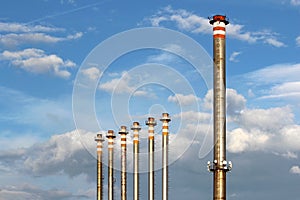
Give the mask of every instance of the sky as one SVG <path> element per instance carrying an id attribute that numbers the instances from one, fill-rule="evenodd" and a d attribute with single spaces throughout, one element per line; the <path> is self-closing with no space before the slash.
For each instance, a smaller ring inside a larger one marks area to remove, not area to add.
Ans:
<path id="1" fill-rule="evenodd" d="M 98 132 L 104 134 L 111 128 L 117 135 L 115 142 L 115 198 L 120 197 L 120 139 L 118 132 L 120 125 L 126 125 L 129 129 L 133 121 L 139 121 L 142 128 L 140 133 L 141 149 L 141 199 L 147 199 L 147 128 L 145 122 L 149 116 L 154 116 L 158 124 L 155 128 L 155 160 L 156 177 L 155 199 L 161 199 L 161 114 L 166 111 L 170 114 L 169 177 L 170 199 L 212 199 L 212 174 L 207 171 L 207 161 L 212 161 L 212 107 L 213 103 L 212 80 L 212 67 L 213 47 L 212 28 L 208 18 L 216 14 L 226 15 L 231 23 L 226 26 L 227 119 L 227 159 L 233 162 L 233 170 L 227 174 L 227 197 L 232 200 L 269 199 L 279 200 L 286 198 L 299 200 L 300 166 L 300 56 L 300 26 L 300 0 L 266 0 L 246 2 L 234 0 L 213 1 L 135 1 L 119 2 L 115 1 L 71 0 L 34 0 L 22 1 L 2 1 L 0 9 L 0 200 L 43 200 L 96 199 L 96 145 L 94 138 Z M 128 198 L 132 198 L 132 131 L 128 133 Z M 107 189 L 107 170 L 105 166 L 104 173 L 104 188 Z M 107 154 L 104 153 L 104 164 L 107 165 Z M 104 152 L 108 146 L 104 141 Z"/>

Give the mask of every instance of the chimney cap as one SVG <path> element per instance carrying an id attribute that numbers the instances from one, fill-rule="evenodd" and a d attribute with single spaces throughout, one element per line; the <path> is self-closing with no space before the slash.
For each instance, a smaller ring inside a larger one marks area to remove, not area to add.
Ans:
<path id="1" fill-rule="evenodd" d="M 218 21 L 220 22 L 224 22 L 226 26 L 228 23 L 229 25 L 229 20 L 226 15 L 214 15 L 213 17 L 209 17 L 209 21 L 210 19 L 209 23 L 213 25 L 214 23 Z"/>
<path id="2" fill-rule="evenodd" d="M 157 122 L 156 124 L 155 118 L 151 117 L 148 117 L 148 121 L 144 122 L 147 124 L 145 125 L 151 125 L 156 126 Z"/>
<path id="3" fill-rule="evenodd" d="M 125 126 L 121 126 L 119 132 L 119 134 L 128 134 L 127 127 Z"/>
<path id="4" fill-rule="evenodd" d="M 97 134 L 96 138 L 95 136 L 95 141 L 99 142 L 98 141 L 100 142 L 101 140 L 101 142 L 106 140 L 104 139 L 102 134 Z"/>
<path id="5" fill-rule="evenodd" d="M 137 131 L 141 130 L 141 128 L 139 122 L 133 122 L 133 125 L 131 126 L 131 130 L 139 130 Z"/>
<path id="6" fill-rule="evenodd" d="M 162 119 L 161 117 L 160 121 L 169 121 L 167 122 L 171 121 L 171 120 L 168 113 L 162 113 Z"/>
<path id="7" fill-rule="evenodd" d="M 114 135 L 114 131 L 112 130 L 108 130 L 106 137 L 109 138 L 114 138 L 117 136 Z"/>

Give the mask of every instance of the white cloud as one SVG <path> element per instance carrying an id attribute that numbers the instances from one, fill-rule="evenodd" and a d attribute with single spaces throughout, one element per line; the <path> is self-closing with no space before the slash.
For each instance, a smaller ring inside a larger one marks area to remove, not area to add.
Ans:
<path id="1" fill-rule="evenodd" d="M 253 72 L 245 74 L 241 77 L 238 77 L 246 81 L 247 86 L 249 87 L 248 90 L 256 91 L 255 93 L 258 98 L 262 100 L 265 99 L 283 99 L 292 101 L 297 99 L 300 95 L 299 83 L 300 69 L 300 64 L 298 63 L 294 64 L 290 64 L 280 64 L 269 66 Z"/>
<path id="2" fill-rule="evenodd" d="M 211 27 L 208 22 L 207 18 L 200 17 L 183 9 L 175 10 L 170 6 L 167 6 L 155 15 L 149 18 L 150 22 L 153 26 L 161 26 L 163 22 L 167 22 L 170 21 L 175 22 L 178 27 L 182 30 L 190 31 L 196 33 L 204 32 L 205 33 L 210 33 L 211 31 Z"/>
<path id="3" fill-rule="evenodd" d="M 55 43 L 68 40 L 72 40 L 80 38 L 83 34 L 80 32 L 78 33 L 73 34 L 75 35 L 69 35 L 65 37 L 59 37 L 53 36 L 43 33 L 11 33 L 3 35 L 1 35 L 0 39 L 0 43 L 6 46 L 16 46 L 21 44 L 32 43 Z"/>
<path id="4" fill-rule="evenodd" d="M 93 157 L 89 153 L 86 148 L 90 148 L 94 149 L 96 143 L 86 142 L 83 141 L 94 141 L 95 133 L 79 130 L 75 130 L 61 135 L 53 135 L 48 141 L 37 143 L 31 147 L 25 148 L 15 152 L 7 151 L 1 151 L 0 154 L 1 159 L 0 163 L 4 166 L 11 166 L 11 171 L 15 171 L 21 173 L 25 173 L 29 175 L 38 176 L 42 175 L 44 176 L 57 174 L 63 172 L 72 177 L 82 174 L 86 174 L 90 179 L 94 174 L 93 167 L 94 161 Z M 82 144 L 91 144 L 86 147 Z"/>
<path id="5" fill-rule="evenodd" d="M 300 0 L 292 0 L 290 1 L 291 5 L 296 6 L 300 6 Z"/>
<path id="6" fill-rule="evenodd" d="M 237 62 L 239 61 L 235 58 L 242 53 L 241 52 L 234 52 L 230 55 L 229 60 L 233 62 Z"/>
<path id="7" fill-rule="evenodd" d="M 196 103 L 201 99 L 199 98 L 193 94 L 186 95 L 180 94 L 176 94 L 172 96 L 167 97 L 169 102 L 173 102 L 175 103 L 183 106 L 192 104 Z"/>
<path id="8" fill-rule="evenodd" d="M 75 4 L 75 0 L 61 0 L 61 4 L 67 3 L 71 4 Z"/>
<path id="9" fill-rule="evenodd" d="M 300 71 L 300 64 L 298 63 L 294 64 L 284 63 L 282 64 L 278 64 L 266 67 L 253 72 L 248 73 L 244 75 L 245 78 L 253 82 L 251 83 L 253 84 L 262 84 L 269 83 L 267 84 L 281 83 L 286 82 L 299 81 Z"/>
<path id="10" fill-rule="evenodd" d="M 244 31 L 244 25 L 236 24 L 234 24 L 230 23 L 227 27 L 227 32 L 228 36 L 233 36 L 231 37 L 244 41 L 248 41 L 246 42 L 252 43 L 256 42 L 259 38 L 260 37 L 256 36 L 257 33 L 255 34 L 251 32 L 247 31 Z M 263 33 L 262 35 L 264 35 Z"/>
<path id="11" fill-rule="evenodd" d="M 2 33 L 0 37 L 0 44 L 4 45 L 5 46 L 17 46 L 22 44 L 31 43 L 55 43 L 63 41 L 72 40 L 76 39 L 81 38 L 83 34 L 82 32 L 78 32 L 74 34 L 70 34 L 66 36 L 58 36 L 50 35 L 49 33 L 53 34 L 59 32 L 65 32 L 65 29 L 47 26 L 39 25 L 30 25 L 19 23 L 2 23 L 4 22 L 0 23 L 0 32 L 3 32 Z"/>
<path id="12" fill-rule="evenodd" d="M 147 59 L 147 63 L 165 63 L 174 62 L 177 58 L 177 57 L 169 53 L 164 53 L 166 52 L 162 53 L 158 55 L 153 55 L 148 57 Z"/>
<path id="13" fill-rule="evenodd" d="M 100 77 L 101 73 L 99 69 L 96 67 L 89 67 L 91 68 L 84 69 L 83 68 L 82 73 L 90 79 L 92 80 L 96 80 Z"/>
<path id="14" fill-rule="evenodd" d="M 0 22 L 0 32 L 56 32 L 65 31 L 65 29 L 61 28 L 47 26 L 39 25 L 31 25 L 19 23 L 10 23 Z"/>
<path id="15" fill-rule="evenodd" d="M 297 159 L 298 157 L 298 155 L 296 153 L 288 151 L 288 152 L 280 154 L 278 154 L 286 158 L 291 159 Z M 276 152 L 275 155 L 277 155 Z"/>
<path id="16" fill-rule="evenodd" d="M 264 131 L 269 131 L 278 130 L 284 128 L 285 126 L 293 124 L 294 114 L 293 116 L 292 110 L 288 107 L 274 107 L 276 108 L 262 109 L 248 109 L 243 111 L 240 115 L 238 120 L 240 125 L 246 129 L 250 130 L 251 129 L 256 129 Z"/>
<path id="17" fill-rule="evenodd" d="M 207 17 L 202 17 L 183 9 L 179 9 L 175 10 L 171 6 L 167 6 L 148 19 L 152 26 L 163 26 L 165 22 L 174 22 L 177 27 L 181 30 L 188 31 L 193 33 L 197 33 L 212 34 L 212 28 L 208 21 Z M 232 21 L 227 27 L 227 32 L 228 36 L 244 41 L 251 43 L 257 42 L 261 41 L 276 47 L 282 47 L 286 45 L 279 41 L 276 37 L 277 34 L 272 31 L 267 31 L 267 30 L 252 32 L 244 30 L 244 25 L 236 24 Z"/>
<path id="18" fill-rule="evenodd" d="M 228 132 L 228 150 L 235 153 L 247 151 L 265 151 L 273 153 L 277 155 L 281 155 L 285 157 L 294 158 L 298 156 L 294 153 L 300 151 L 299 145 L 297 145 L 300 141 L 300 135 L 298 134 L 300 130 L 300 126 L 295 124 L 293 117 L 294 116 L 291 109 L 287 107 L 276 107 L 278 108 L 245 110 L 245 111 L 241 113 L 236 122 L 239 128 L 236 128 Z"/>
<path id="19" fill-rule="evenodd" d="M 229 88 L 227 88 L 226 91 L 226 98 L 227 96 L 226 103 L 226 108 L 228 115 L 234 115 L 238 114 L 245 109 L 246 100 L 242 95 L 238 94 L 236 90 Z M 203 101 L 203 108 L 207 110 L 212 110 L 213 108 L 213 90 L 209 90 L 205 96 L 205 97 Z"/>
<path id="20" fill-rule="evenodd" d="M 229 88 L 227 88 L 226 93 L 226 106 L 227 114 L 232 116 L 240 113 L 245 109 L 246 105 L 246 100 L 242 95 L 238 94 L 236 90 Z"/>
<path id="21" fill-rule="evenodd" d="M 300 167 L 298 166 L 293 166 L 292 168 L 291 166 L 290 173 L 295 174 L 299 174 L 300 176 Z"/>
<path id="22" fill-rule="evenodd" d="M 270 136 L 261 132 L 258 130 L 250 132 L 240 128 L 237 128 L 230 132 L 229 135 L 228 147 L 227 148 L 230 152 L 235 153 L 237 153 L 251 150 L 252 151 L 258 150 L 262 150 L 270 138 Z"/>
<path id="23" fill-rule="evenodd" d="M 268 95 L 260 97 L 262 98 L 260 99 L 282 98 L 287 98 L 292 99 L 290 98 L 297 99 L 300 97 L 300 82 L 284 82 L 286 83 L 279 84 L 271 88 L 271 89 Z"/>
<path id="24" fill-rule="evenodd" d="M 56 55 L 52 54 L 50 55 L 44 54 L 46 53 L 42 50 L 38 49 L 32 49 L 27 49 L 20 51 L 4 51 L 1 55 L 1 60 L 9 60 L 13 66 L 19 67 L 27 71 L 34 73 L 40 74 L 45 73 L 49 73 L 49 72 L 54 74 L 57 76 L 64 78 L 69 78 L 71 74 L 67 69 L 68 68 L 72 68 L 76 66 L 77 65 L 73 62 L 69 60 L 64 60 Z"/>
<path id="25" fill-rule="evenodd" d="M 276 38 L 266 38 L 265 41 L 265 43 L 269 44 L 275 47 L 285 47 L 286 45 L 282 42 L 278 41 Z"/>
<path id="26" fill-rule="evenodd" d="M 297 46 L 300 46 L 300 36 L 299 36 L 296 38 L 296 42 Z"/>
<path id="27" fill-rule="evenodd" d="M 181 119 L 185 119 L 190 122 L 188 123 L 197 122 L 209 122 L 210 119 L 211 121 L 211 113 L 200 112 L 192 111 L 184 111 L 186 112 L 182 112 L 174 115 L 174 119 L 181 118 Z"/>
<path id="28" fill-rule="evenodd" d="M 60 41 L 67 40 L 72 40 L 81 38 L 83 35 L 83 33 L 82 32 L 78 32 L 72 35 L 68 35 L 65 39 L 63 39 Z"/>
<path id="29" fill-rule="evenodd" d="M 212 89 L 208 91 L 205 96 L 203 100 L 203 102 L 202 107 L 206 110 L 212 110 L 213 108 L 213 91 Z"/>
<path id="30" fill-rule="evenodd" d="M 131 94 L 135 96 L 149 96 L 152 94 L 148 94 L 146 91 L 140 90 L 136 90 L 134 82 L 132 81 L 133 79 L 131 75 L 127 71 L 123 72 L 120 78 L 115 78 L 109 81 L 104 83 L 100 83 L 98 87 L 101 90 L 103 90 L 110 93 L 123 94 Z"/>

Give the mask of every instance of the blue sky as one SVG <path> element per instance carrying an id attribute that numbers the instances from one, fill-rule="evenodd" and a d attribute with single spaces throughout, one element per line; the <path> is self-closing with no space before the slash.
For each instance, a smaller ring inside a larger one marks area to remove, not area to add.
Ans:
<path id="1" fill-rule="evenodd" d="M 154 116 L 158 120 L 162 112 L 169 112 L 172 118 L 170 125 L 171 134 L 170 155 L 170 199 L 212 199 L 212 174 L 206 171 L 206 162 L 212 159 L 211 129 L 212 95 L 211 88 L 212 28 L 207 18 L 216 14 L 226 14 L 230 21 L 227 30 L 226 50 L 227 66 L 227 139 L 228 160 L 232 160 L 234 165 L 233 172 L 228 174 L 228 199 L 284 199 L 298 199 L 300 175 L 300 103 L 300 31 L 299 26 L 300 0 L 269 0 L 246 2 L 230 0 L 224 2 L 214 1 L 132 1 L 125 2 L 107 1 L 51 0 L 28 1 L 2 1 L 0 16 L 0 199 L 95 199 L 95 146 L 94 137 L 97 131 L 104 133 L 111 128 L 117 132 L 120 125 L 130 126 L 133 120 L 140 121 L 143 129 L 141 133 L 142 151 L 146 151 L 147 127 L 143 124 L 149 115 Z M 160 121 L 156 127 L 157 167 L 157 200 L 160 196 Z M 146 175 L 142 174 L 141 197 L 147 198 Z M 119 167 L 119 141 L 116 141 L 116 166 Z M 116 192 L 120 190 L 117 170 Z M 129 170 L 132 160 L 129 154 Z M 129 189 L 133 180 L 129 177 Z M 141 169 L 146 170 L 145 161 Z M 128 197 L 133 195 L 129 190 Z M 129 141 L 129 151 L 132 147 Z"/>

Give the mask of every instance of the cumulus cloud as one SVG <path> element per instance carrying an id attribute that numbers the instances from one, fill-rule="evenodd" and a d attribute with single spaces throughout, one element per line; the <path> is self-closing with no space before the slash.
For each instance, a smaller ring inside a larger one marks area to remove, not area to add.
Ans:
<path id="1" fill-rule="evenodd" d="M 246 104 L 247 102 L 244 96 L 243 96 L 233 89 L 227 89 L 227 115 L 228 119 L 227 122 L 229 126 L 227 130 L 228 140 L 228 151 L 234 153 L 238 153 L 248 151 L 263 151 L 287 158 L 293 159 L 297 158 L 297 154 L 300 150 L 299 146 L 296 144 L 300 142 L 300 135 L 296 133 L 300 131 L 300 125 L 295 124 L 293 111 L 290 106 L 279 107 L 275 107 L 260 109 L 247 108 Z M 203 108 L 212 109 L 213 91 L 209 90 L 203 100 Z M 181 113 L 192 118 L 201 119 L 201 115 L 191 112 Z"/>
<path id="2" fill-rule="evenodd" d="M 132 94 L 135 96 L 151 96 L 146 91 L 140 90 L 136 90 L 134 83 L 132 80 L 132 75 L 127 72 L 123 72 L 120 78 L 115 78 L 109 81 L 104 83 L 100 83 L 98 87 L 99 89 L 110 93 L 123 94 Z"/>
<path id="3" fill-rule="evenodd" d="M 34 176 L 43 176 L 55 174 L 62 172 L 72 177 L 81 174 L 85 174 L 90 176 L 91 178 L 93 174 L 93 168 L 94 160 L 93 158 L 82 144 L 82 140 L 88 140 L 93 141 L 94 137 L 96 133 L 87 132 L 85 131 L 75 130 L 64 134 L 52 136 L 49 140 L 42 143 L 37 143 L 30 147 L 21 149 L 15 152 L 7 151 L 3 151 L 0 153 L 1 161 L 2 166 L 10 166 L 11 170 L 15 170 L 21 173 L 25 173 L 30 174 Z"/>
<path id="4" fill-rule="evenodd" d="M 285 126 L 293 124 L 294 114 L 293 116 L 292 110 L 288 107 L 274 107 L 276 108 L 262 109 L 249 109 L 245 110 L 241 113 L 239 118 L 238 121 L 243 127 L 249 130 L 250 129 L 257 129 L 265 131 L 271 131 L 280 129 L 285 127 Z"/>
<path id="5" fill-rule="evenodd" d="M 212 30 L 211 26 L 208 22 L 208 20 L 206 17 L 202 17 L 183 9 L 179 9 L 175 10 L 170 5 L 157 12 L 155 15 L 154 15 L 147 19 L 151 24 L 153 26 L 163 26 L 167 22 L 173 22 L 181 30 L 190 32 L 195 33 L 212 34 Z M 271 31 L 257 31 L 253 32 L 245 30 L 244 25 L 236 24 L 233 22 L 227 26 L 227 34 L 231 37 L 244 41 L 251 43 L 259 42 L 261 41 L 276 47 L 282 47 L 286 45 L 282 42 L 278 41 L 276 34 Z"/>
<path id="6" fill-rule="evenodd" d="M 73 62 L 69 60 L 64 60 L 55 54 L 47 55 L 43 50 L 31 48 L 32 49 L 27 49 L 20 51 L 9 51 L 7 50 L 1 53 L 1 60 L 6 60 L 10 61 L 13 66 L 21 68 L 26 71 L 33 73 L 39 74 L 48 73 L 52 73 L 57 76 L 64 78 L 69 78 L 71 74 L 68 70 L 65 69 L 69 68 L 73 68 L 77 65 Z"/>
<path id="7" fill-rule="evenodd" d="M 236 90 L 229 88 L 227 88 L 226 93 L 226 97 L 227 97 L 226 101 L 227 105 L 227 114 L 232 116 L 233 115 L 238 114 L 244 110 L 246 106 L 246 101 L 245 97 L 240 94 L 238 94 Z"/>
<path id="8" fill-rule="evenodd" d="M 186 95 L 180 94 L 174 94 L 176 95 L 171 95 L 168 97 L 168 101 L 171 102 L 173 102 L 177 104 L 185 106 L 185 105 L 189 105 L 195 103 L 196 103 L 201 99 L 199 98 L 193 94 Z"/>
<path id="9" fill-rule="evenodd" d="M 227 88 L 226 91 L 226 108 L 228 115 L 232 116 L 238 114 L 245 109 L 246 100 L 242 95 L 238 94 L 236 90 L 229 88 Z M 213 90 L 209 90 L 205 96 L 202 105 L 204 109 L 208 110 L 212 110 L 213 108 Z"/>
<path id="10" fill-rule="evenodd" d="M 300 175 L 300 167 L 298 166 L 293 166 L 292 168 L 291 166 L 290 173 L 295 174 L 296 174 Z"/>
<path id="11" fill-rule="evenodd" d="M 96 80 L 100 77 L 101 73 L 99 69 L 96 67 L 89 67 L 91 68 L 84 69 L 83 68 L 82 73 L 90 79 L 92 80 Z"/>
<path id="12" fill-rule="evenodd" d="M 252 151 L 258 150 L 262 150 L 264 146 L 269 139 L 270 135 L 265 134 L 259 130 L 257 130 L 249 132 L 246 130 L 239 128 L 237 128 L 230 132 L 229 136 L 228 149 L 230 152 L 235 153 L 247 151 L 251 150 Z"/>
<path id="13" fill-rule="evenodd" d="M 296 133 L 300 130 L 300 126 L 294 123 L 292 110 L 288 107 L 274 107 L 276 108 L 264 109 L 258 109 L 246 110 L 241 113 L 236 122 L 239 128 L 236 128 L 228 132 L 228 150 L 235 153 L 239 152 L 250 151 L 265 151 L 273 153 L 277 155 L 281 155 L 285 157 L 295 158 L 295 153 L 293 152 L 298 152 L 300 149 L 298 145 L 296 144 L 300 142 L 300 136 Z"/>

